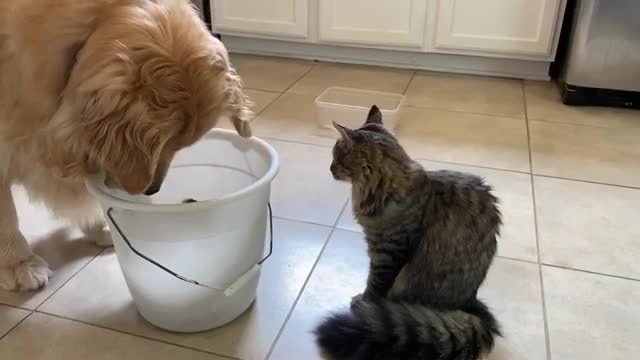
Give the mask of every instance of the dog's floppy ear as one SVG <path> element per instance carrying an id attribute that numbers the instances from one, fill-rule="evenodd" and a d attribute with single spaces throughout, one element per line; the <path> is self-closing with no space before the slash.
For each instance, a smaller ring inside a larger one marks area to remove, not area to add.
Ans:
<path id="1" fill-rule="evenodd" d="M 150 119 L 144 106 L 134 102 L 122 109 L 114 108 L 113 98 L 119 94 L 106 94 L 98 98 L 89 99 L 80 117 L 87 123 L 78 136 L 84 136 L 87 142 L 87 152 L 90 160 L 106 173 L 119 187 L 132 194 L 139 194 L 144 192 L 152 183 L 163 147 L 168 139 L 167 134 L 162 125 Z"/>
<path id="2" fill-rule="evenodd" d="M 68 176 L 79 173 L 86 174 L 103 170 L 110 182 L 131 194 L 139 194 L 144 192 L 152 182 L 161 153 L 171 131 L 161 122 L 154 121 L 148 116 L 146 107 L 134 99 L 127 98 L 127 93 L 119 89 L 113 89 L 106 80 L 104 89 L 87 93 L 78 92 L 66 94 L 54 118 L 58 138 L 65 146 L 64 156 L 57 160 L 63 174 Z"/>

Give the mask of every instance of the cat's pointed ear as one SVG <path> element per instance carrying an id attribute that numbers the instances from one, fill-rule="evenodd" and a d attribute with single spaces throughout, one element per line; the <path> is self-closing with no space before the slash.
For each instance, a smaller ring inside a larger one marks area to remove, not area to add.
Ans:
<path id="1" fill-rule="evenodd" d="M 333 127 L 337 130 L 343 139 L 347 140 L 351 140 L 351 135 L 353 131 L 353 130 L 347 128 L 341 125 L 334 121 L 333 123 Z"/>
<path id="2" fill-rule="evenodd" d="M 366 119 L 365 124 L 374 124 L 383 125 L 382 114 L 379 108 L 375 105 L 373 105 L 370 110 Z"/>

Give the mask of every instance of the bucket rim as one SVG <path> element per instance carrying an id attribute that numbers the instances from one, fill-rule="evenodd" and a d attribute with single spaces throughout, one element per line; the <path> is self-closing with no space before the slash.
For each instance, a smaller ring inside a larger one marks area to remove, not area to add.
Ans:
<path id="1" fill-rule="evenodd" d="M 267 153 L 269 156 L 270 163 L 269 168 L 265 174 L 250 185 L 244 188 L 217 198 L 199 201 L 191 203 L 161 204 L 147 204 L 121 199 L 108 192 L 100 185 L 104 179 L 103 174 L 97 174 L 92 176 L 85 181 L 85 185 L 90 193 L 94 195 L 102 206 L 118 209 L 131 210 L 141 212 L 163 213 L 172 212 L 186 212 L 203 210 L 248 196 L 264 186 L 268 186 L 275 178 L 279 171 L 280 167 L 280 158 L 276 150 L 269 144 L 265 141 L 253 135 L 251 138 L 242 138 L 243 141 L 247 141 L 252 143 Z M 211 130 L 198 141 L 200 141 L 210 138 L 227 138 L 236 137 L 240 138 L 235 131 L 224 129 L 216 128 Z"/>

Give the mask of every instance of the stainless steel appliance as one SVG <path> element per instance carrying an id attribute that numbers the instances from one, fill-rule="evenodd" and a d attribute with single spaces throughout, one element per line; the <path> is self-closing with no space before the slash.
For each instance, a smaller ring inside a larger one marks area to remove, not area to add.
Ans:
<path id="1" fill-rule="evenodd" d="M 573 20 L 565 65 L 561 77 L 563 84 L 563 102 L 570 105 L 607 105 L 640 108 L 640 0 L 577 0 Z"/>

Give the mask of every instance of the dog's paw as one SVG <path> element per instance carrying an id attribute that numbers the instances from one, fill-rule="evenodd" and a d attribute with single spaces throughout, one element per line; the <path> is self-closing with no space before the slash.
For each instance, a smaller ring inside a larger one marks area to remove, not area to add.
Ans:
<path id="1" fill-rule="evenodd" d="M 103 229 L 103 230 L 95 233 L 93 237 L 93 240 L 97 246 L 102 247 L 109 247 L 113 246 L 113 242 L 109 229 Z"/>
<path id="2" fill-rule="evenodd" d="M 109 229 L 105 222 L 100 222 L 83 229 L 83 230 L 88 240 L 93 241 L 97 246 L 102 247 L 109 247 L 113 246 L 113 243 Z"/>
<path id="3" fill-rule="evenodd" d="M 37 255 L 33 254 L 31 256 L 13 265 L 0 267 L 0 287 L 6 290 L 21 291 L 37 290 L 47 285 L 49 277 L 51 274 L 47 262 Z"/>

